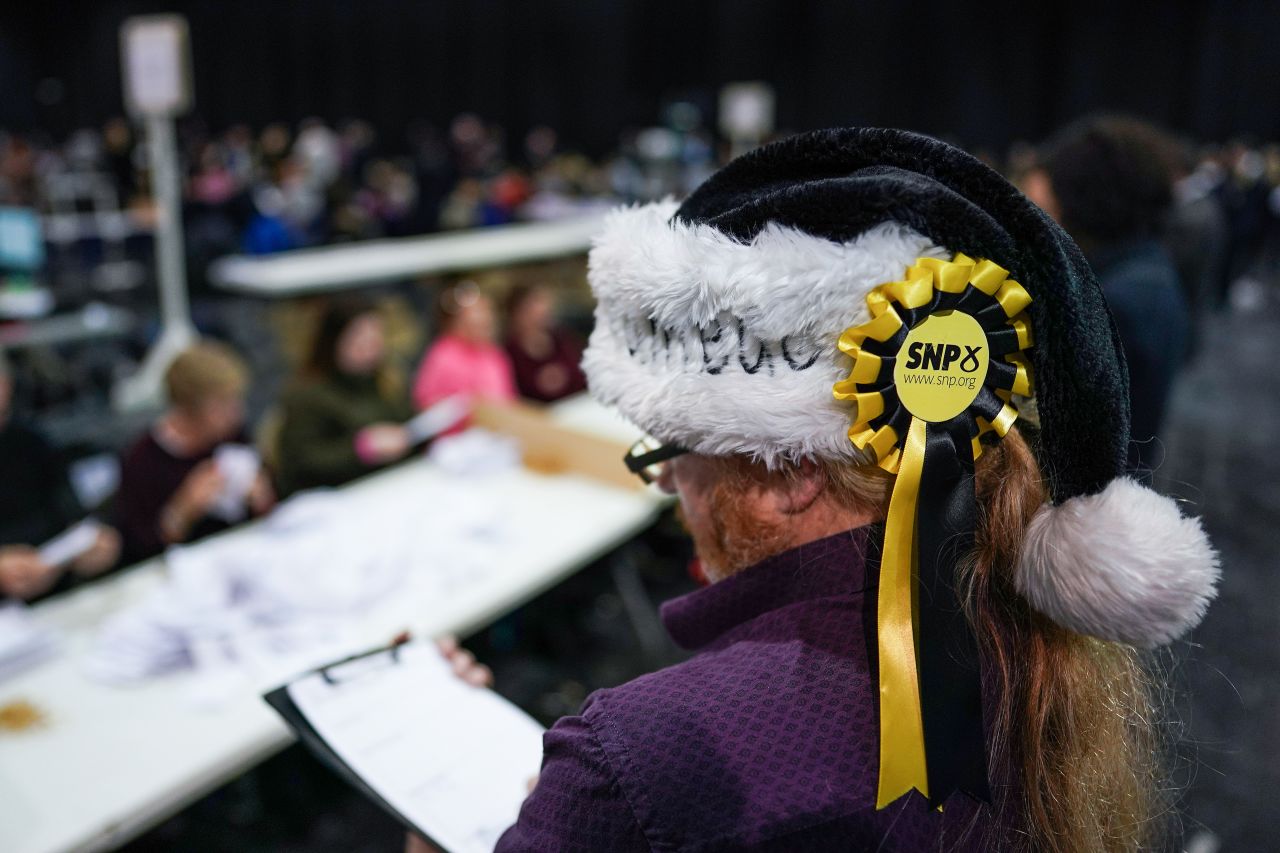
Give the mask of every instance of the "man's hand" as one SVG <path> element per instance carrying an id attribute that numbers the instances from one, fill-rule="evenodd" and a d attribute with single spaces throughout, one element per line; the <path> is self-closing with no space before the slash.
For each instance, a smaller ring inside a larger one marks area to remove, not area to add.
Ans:
<path id="1" fill-rule="evenodd" d="M 0 592 L 12 597 L 26 600 L 37 596 L 51 588 L 60 574 L 57 567 L 48 565 L 41 560 L 36 549 L 25 545 L 0 546 Z"/>
<path id="2" fill-rule="evenodd" d="M 456 637 L 448 635 L 437 640 L 437 644 L 441 653 L 451 665 L 455 674 L 469 684 L 480 687 L 492 687 L 494 679 L 492 671 L 488 666 L 478 663 L 473 654 L 459 645 Z"/>
<path id="3" fill-rule="evenodd" d="M 178 505 L 196 520 L 206 514 L 223 490 L 225 485 L 225 479 L 214 460 L 208 459 L 196 465 L 183 481 L 176 493 L 174 499 Z"/>
<path id="4" fill-rule="evenodd" d="M 70 564 L 72 571 L 83 577 L 91 577 L 102 573 L 114 565 L 119 557 L 121 549 L 121 536 L 114 528 L 104 525 L 99 525 L 96 539 L 92 547 Z"/>
<path id="5" fill-rule="evenodd" d="M 444 853 L 439 848 L 422 838 L 415 833 L 410 832 L 406 834 L 405 849 L 405 853 Z"/>
<path id="6" fill-rule="evenodd" d="M 183 481 L 162 512 L 160 520 L 161 531 L 168 542 L 184 542 L 195 523 L 205 516 L 224 488 L 225 480 L 213 459 L 208 459 L 196 465 Z"/>
<path id="7" fill-rule="evenodd" d="M 247 496 L 248 505 L 254 516 L 264 515 L 274 507 L 277 501 L 277 495 L 269 477 L 265 470 L 260 470 Z"/>
<path id="8" fill-rule="evenodd" d="M 362 460 L 370 464 L 386 464 L 400 459 L 406 455 L 412 446 L 408 431 L 401 425 L 385 423 L 378 423 L 363 428 L 356 434 L 355 441 L 357 452 Z"/>

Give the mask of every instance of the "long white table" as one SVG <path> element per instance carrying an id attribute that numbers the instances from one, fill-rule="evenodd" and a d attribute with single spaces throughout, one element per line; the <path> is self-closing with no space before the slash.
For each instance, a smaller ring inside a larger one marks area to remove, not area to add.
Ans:
<path id="1" fill-rule="evenodd" d="M 128 310 L 100 304 L 96 304 L 74 312 L 22 321 L 0 326 L 0 350 L 42 346 L 53 346 L 84 341 L 125 336 L 136 326 L 136 317 Z"/>
<path id="2" fill-rule="evenodd" d="M 603 215 L 594 214 L 553 222 L 504 225 L 417 237 L 375 240 L 345 245 L 291 251 L 262 257 L 232 256 L 216 260 L 209 268 L 208 277 L 217 287 L 236 292 L 270 298 L 288 297 L 346 289 L 426 275 L 482 269 L 583 254 L 603 225 Z"/>
<path id="3" fill-rule="evenodd" d="M 197 672 L 184 672 L 130 687 L 107 686 L 88 679 L 79 666 L 101 623 L 112 614 L 142 599 L 164 581 L 164 561 L 156 560 L 35 607 L 36 617 L 61 632 L 65 647 L 57 657 L 0 685 L 0 705 L 23 699 L 48 716 L 44 725 L 16 733 L 0 732 L 0 850 L 12 853 L 110 849 L 128 840 L 289 744 L 290 734 L 259 698 L 259 684 L 207 711 L 194 708 L 189 697 Z M 383 643 L 404 627 L 421 636 L 467 632 L 483 626 L 605 554 L 649 526 L 665 502 L 652 492 L 624 490 L 573 475 L 543 476 L 522 469 L 494 474 L 469 487 L 425 461 L 416 461 L 349 486 L 343 499 L 355 501 L 413 501 L 447 489 L 470 488 L 500 496 L 504 506 L 519 507 L 519 542 L 507 554 L 500 571 L 429 601 L 394 595 L 355 617 L 354 635 L 362 646 Z M 596 419 L 582 428 L 619 437 L 630 431 L 577 400 L 559 418 L 569 422 Z M 247 535 L 235 530 L 224 537 Z"/>

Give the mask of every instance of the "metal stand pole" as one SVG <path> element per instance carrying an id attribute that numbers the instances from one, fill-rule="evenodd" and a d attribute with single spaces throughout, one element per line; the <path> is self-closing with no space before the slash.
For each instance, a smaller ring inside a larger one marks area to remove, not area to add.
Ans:
<path id="1" fill-rule="evenodd" d="M 166 335 L 177 332 L 186 336 L 189 341 L 195 335 L 191 324 L 185 270 L 185 255 L 181 213 L 181 179 L 172 118 L 153 116 L 147 119 L 147 132 L 152 171 L 153 188 L 158 208 L 156 251 L 162 321 Z"/>
<path id="2" fill-rule="evenodd" d="M 172 117 L 153 114 L 147 117 L 146 126 L 153 193 L 156 205 L 155 252 L 162 325 L 162 332 L 137 373 L 118 384 L 114 390 L 114 402 L 117 410 L 132 410 L 160 405 L 164 374 L 172 360 L 195 340 L 196 332 L 191 321 L 185 273 L 185 260 L 181 213 L 181 180 Z"/>

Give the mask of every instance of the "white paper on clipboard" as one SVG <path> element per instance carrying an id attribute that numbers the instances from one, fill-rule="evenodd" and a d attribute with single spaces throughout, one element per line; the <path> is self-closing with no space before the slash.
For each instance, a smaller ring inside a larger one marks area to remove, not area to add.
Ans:
<path id="1" fill-rule="evenodd" d="M 543 728 L 527 715 L 489 689 L 470 686 L 456 676 L 433 644 L 414 642 L 400 647 L 394 658 L 389 654 L 370 657 L 328 670 L 329 677 L 315 672 L 288 685 L 289 697 L 331 750 L 390 806 L 451 853 L 488 853 L 515 819 L 541 764 Z"/>

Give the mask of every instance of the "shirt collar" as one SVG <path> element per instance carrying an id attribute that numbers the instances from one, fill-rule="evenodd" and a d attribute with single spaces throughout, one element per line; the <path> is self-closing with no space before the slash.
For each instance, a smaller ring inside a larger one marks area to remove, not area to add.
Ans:
<path id="1" fill-rule="evenodd" d="M 666 602 L 661 609 L 661 618 L 672 638 L 683 648 L 692 650 L 707 645 L 729 630 L 760 615 L 801 601 L 859 593 L 871 588 L 866 567 L 870 545 L 879 541 L 877 524 L 843 532 L 804 544 L 768 558 L 724 580 Z"/>

